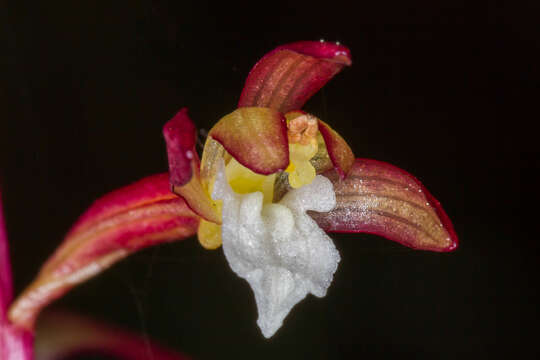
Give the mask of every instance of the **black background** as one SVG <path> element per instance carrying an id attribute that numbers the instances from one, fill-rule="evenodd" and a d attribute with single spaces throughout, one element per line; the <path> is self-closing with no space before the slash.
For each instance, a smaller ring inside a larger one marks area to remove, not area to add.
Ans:
<path id="1" fill-rule="evenodd" d="M 535 170 L 538 166 L 537 135 L 530 124 L 538 121 L 537 107 L 539 30 L 537 5 L 503 6 L 466 5 L 458 1 L 436 2 L 366 2 L 353 6 L 340 2 L 288 2 L 211 3 L 151 1 L 13 2 L 1 4 L 0 170 L 16 287 L 18 291 L 28 284 L 78 215 L 98 196 L 149 174 L 166 171 L 168 165 L 160 128 L 180 107 L 187 106 L 197 127 L 208 130 L 220 117 L 234 110 L 248 70 L 261 56 L 278 45 L 299 40 L 338 40 L 352 50 L 353 66 L 344 70 L 307 104 L 306 109 L 332 124 L 348 141 L 356 155 L 390 162 L 415 174 L 442 203 L 454 223 L 462 244 L 455 253 L 443 254 L 413 251 L 373 235 L 333 235 L 342 260 L 326 299 L 309 297 L 293 310 L 275 337 L 265 341 L 256 326 L 256 308 L 249 286 L 230 272 L 221 251 L 204 251 L 194 238 L 145 250 L 69 293 L 53 306 L 68 309 L 135 330 L 199 359 L 238 358 L 276 359 L 383 358 L 445 359 L 508 355 L 517 356 L 536 349 L 534 331 L 537 319 L 536 241 L 532 240 L 537 213 Z"/>

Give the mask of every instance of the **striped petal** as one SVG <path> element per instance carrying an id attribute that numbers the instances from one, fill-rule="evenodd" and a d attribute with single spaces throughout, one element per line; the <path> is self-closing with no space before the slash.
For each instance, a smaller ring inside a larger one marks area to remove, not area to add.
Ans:
<path id="1" fill-rule="evenodd" d="M 403 170 L 384 162 L 366 159 L 357 159 L 353 165 L 348 175 L 344 180 L 340 180 L 338 174 L 333 170 L 324 174 L 333 182 L 338 204 L 335 209 L 327 213 L 314 213 L 310 214 L 323 229 L 330 232 L 360 232 L 376 234 L 416 249 L 444 252 L 455 250 L 458 244 L 458 239 L 451 222 L 440 204 L 417 179 Z"/>
<path id="2" fill-rule="evenodd" d="M 307 100 L 321 88 L 336 74 L 345 66 L 351 64 L 351 58 L 349 49 L 341 45 L 326 42 L 302 41 L 281 46 L 266 54 L 252 69 L 247 79 L 239 101 L 239 107 L 269 107 L 283 113 L 297 109 L 301 109 Z"/>
<path id="3" fill-rule="evenodd" d="M 241 164 L 258 174 L 268 175 L 284 169 L 289 165 L 289 152 L 286 121 L 283 115 L 274 109 L 254 107 L 246 107 L 238 109 L 222 118 L 210 131 L 209 135 L 223 146 L 225 150 Z M 203 153 L 203 160 L 206 158 Z"/>
<path id="4" fill-rule="evenodd" d="M 32 329 L 36 317 L 41 309 L 55 299 L 61 296 L 76 285 L 98 274 L 121 259 L 142 248 L 168 241 L 183 239 L 192 235 L 196 232 L 199 221 L 199 217 L 191 211 L 183 199 L 170 192 L 169 177 L 166 173 L 148 177 L 128 186 L 115 191 L 96 201 L 81 217 L 73 227 L 57 250 L 45 264 L 36 278 L 10 307 L 9 319 L 15 324 L 28 329 Z"/>

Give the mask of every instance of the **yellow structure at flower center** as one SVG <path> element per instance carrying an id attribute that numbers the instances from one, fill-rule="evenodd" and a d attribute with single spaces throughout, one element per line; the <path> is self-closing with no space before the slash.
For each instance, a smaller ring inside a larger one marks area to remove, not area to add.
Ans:
<path id="1" fill-rule="evenodd" d="M 290 158 L 290 163 L 285 171 L 289 174 L 288 178 L 290 186 L 294 188 L 299 188 L 312 182 L 316 175 L 316 171 L 310 161 L 317 152 L 318 148 L 317 142 L 315 139 L 307 145 L 295 144 L 289 144 Z"/>
<path id="2" fill-rule="evenodd" d="M 290 186 L 294 188 L 299 188 L 312 182 L 316 175 L 316 171 L 310 161 L 314 157 L 318 150 L 318 144 L 316 137 L 318 130 L 317 119 L 311 115 L 305 114 L 300 115 L 287 121 L 289 145 L 289 153 L 290 163 L 288 167 L 285 171 L 289 174 L 288 178 Z"/>
<path id="3" fill-rule="evenodd" d="M 285 171 L 288 175 L 288 180 L 291 187 L 296 189 L 313 182 L 316 176 L 316 170 L 310 161 L 318 152 L 319 145 L 317 141 L 318 127 L 316 118 L 306 114 L 297 113 L 295 117 L 287 120 L 289 147 L 289 165 Z M 263 204 L 272 203 L 274 195 L 274 185 L 277 174 L 265 175 L 257 174 L 241 164 L 232 157 L 225 167 L 225 172 L 228 183 L 236 193 L 246 194 L 260 191 L 263 195 Z M 221 226 L 211 222 L 201 219 L 198 231 L 198 238 L 202 246 L 208 249 L 217 249 L 221 244 Z M 218 204 L 219 210 L 221 210 L 221 204 Z"/>
<path id="4" fill-rule="evenodd" d="M 258 191 L 263 193 L 264 197 L 264 203 L 271 203 L 273 198 L 274 181 L 275 181 L 276 174 L 266 175 L 257 174 L 242 165 L 232 158 L 227 165 L 225 171 L 227 180 L 232 189 L 237 193 L 244 194 L 256 192 Z"/>

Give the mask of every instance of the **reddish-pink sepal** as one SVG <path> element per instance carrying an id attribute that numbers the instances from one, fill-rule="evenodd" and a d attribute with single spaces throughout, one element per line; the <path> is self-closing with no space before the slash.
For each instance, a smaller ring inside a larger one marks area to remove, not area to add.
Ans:
<path id="1" fill-rule="evenodd" d="M 10 323 L 7 316 L 7 311 L 12 299 L 12 284 L 11 267 L 9 257 L 8 240 L 4 222 L 2 200 L 2 194 L 0 190 L 0 360 L 29 360 L 33 359 L 33 334 L 31 331 L 21 328 Z"/>
<path id="2" fill-rule="evenodd" d="M 286 121 L 281 113 L 271 108 L 253 107 L 240 108 L 225 116 L 210 130 L 209 135 L 218 142 L 242 165 L 259 174 L 268 175 L 287 168 L 289 164 L 289 152 Z"/>
<path id="3" fill-rule="evenodd" d="M 190 119 L 187 112 L 187 108 L 182 108 L 175 116 L 164 125 L 163 129 L 163 133 L 166 143 L 168 157 L 170 181 L 171 185 L 178 186 L 183 186 L 192 178 L 192 162 L 197 160 L 195 151 L 196 133 L 196 127 Z"/>
<path id="4" fill-rule="evenodd" d="M 332 181 L 336 195 L 337 204 L 335 209 L 327 213 L 319 213 L 311 212 L 310 214 L 323 229 L 330 232 L 360 232 L 376 234 L 416 249 L 444 252 L 455 250 L 458 245 L 458 239 L 451 222 L 440 204 L 415 177 L 405 171 L 387 163 L 366 159 L 357 159 L 346 178 L 342 181 L 336 172 L 332 170 L 324 174 Z"/>
<path id="5" fill-rule="evenodd" d="M 140 249 L 163 242 L 182 239 L 193 235 L 197 230 L 199 217 L 191 211 L 183 199 L 170 192 L 168 173 L 148 177 L 111 193 L 96 201 L 82 216 L 67 235 L 64 241 L 42 268 L 38 276 L 15 301 L 9 311 L 9 317 L 12 323 L 31 330 L 36 317 L 42 308 L 68 291 L 74 286 L 98 274 L 119 260 Z"/>
<path id="6" fill-rule="evenodd" d="M 307 100 L 321 88 L 336 74 L 345 66 L 351 64 L 350 52 L 347 47 L 333 43 L 318 41 L 302 41 L 281 46 L 266 54 L 253 68 L 249 74 L 240 98 L 238 107 L 270 107 L 283 113 L 297 109 L 301 109 Z"/>
<path id="7" fill-rule="evenodd" d="M 6 322 L 2 323 L 0 321 L 0 360 L 32 360 L 34 356 L 33 346 L 34 338 L 32 331 L 15 326 Z"/>
<path id="8" fill-rule="evenodd" d="M 45 311 L 37 323 L 36 338 L 36 356 L 41 360 L 53 360 L 62 359 L 77 355 L 92 354 L 106 355 L 125 360 L 141 360 L 145 359 L 166 360 L 178 360 L 189 359 L 189 357 L 164 348 L 144 336 L 107 324 L 78 315 L 69 313 Z"/>
<path id="9" fill-rule="evenodd" d="M 7 234 L 4 222 L 2 200 L 2 193 L 0 188 L 0 327 L 6 316 L 6 312 L 13 295 L 12 284 L 12 278 L 9 251 Z"/>

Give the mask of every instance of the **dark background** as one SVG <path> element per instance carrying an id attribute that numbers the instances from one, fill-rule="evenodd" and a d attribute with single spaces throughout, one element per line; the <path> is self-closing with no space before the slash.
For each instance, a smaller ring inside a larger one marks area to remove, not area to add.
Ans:
<path id="1" fill-rule="evenodd" d="M 194 238 L 145 250 L 69 293 L 53 306 L 68 309 L 135 330 L 198 359 L 382 358 L 441 359 L 517 356 L 536 350 L 534 331 L 538 321 L 536 264 L 537 242 L 531 238 L 538 210 L 534 172 L 538 167 L 537 134 L 529 124 L 537 121 L 538 87 L 539 10 L 533 2 L 519 6 L 469 5 L 459 2 L 364 2 L 353 7 L 341 2 L 262 2 L 209 4 L 205 1 L 88 1 L 38 2 L 12 1 L 0 6 L 0 170 L 17 291 L 27 285 L 78 215 L 99 195 L 150 174 L 168 169 L 160 128 L 180 107 L 187 106 L 198 127 L 207 130 L 221 117 L 234 109 L 249 69 L 261 56 L 278 45 L 299 40 L 338 40 L 352 50 L 353 66 L 344 70 L 307 104 L 306 109 L 332 124 L 348 141 L 357 156 L 387 161 L 414 173 L 442 203 L 454 223 L 462 244 L 455 253 L 441 254 L 414 251 L 372 235 L 333 235 L 342 260 L 326 299 L 309 297 L 293 310 L 275 337 L 265 341 L 257 327 L 255 302 L 247 283 L 230 272 L 221 251 L 204 251 Z"/>

